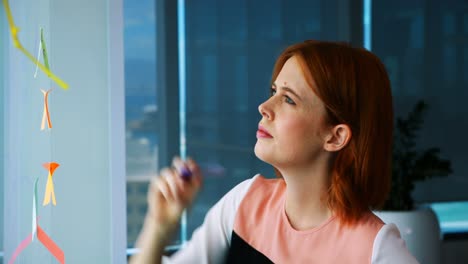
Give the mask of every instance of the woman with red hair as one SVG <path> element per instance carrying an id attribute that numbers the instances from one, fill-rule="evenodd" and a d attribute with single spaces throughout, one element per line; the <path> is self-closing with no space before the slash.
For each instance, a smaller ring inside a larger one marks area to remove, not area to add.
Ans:
<path id="1" fill-rule="evenodd" d="M 279 57 L 274 67 L 269 98 L 258 107 L 261 118 L 256 135 L 255 153 L 258 158 L 273 166 L 278 175 L 277 179 L 268 179 L 259 174 L 239 184 L 229 192 L 208 212 L 203 225 L 195 231 L 190 242 L 171 257 L 162 257 L 164 248 L 174 230 L 184 209 L 190 205 L 201 185 L 201 172 L 193 160 L 183 161 L 175 157 L 172 169 L 165 169 L 151 183 L 149 194 L 149 208 L 143 229 L 137 242 L 142 251 L 131 259 L 132 263 L 355 263 L 418 263 L 409 252 L 395 225 L 383 223 L 371 210 L 380 207 L 388 196 L 390 184 L 393 113 L 390 83 L 384 66 L 376 56 L 366 50 L 335 42 L 306 41 L 287 47 Z M 190 180 L 183 178 L 191 174 Z"/>

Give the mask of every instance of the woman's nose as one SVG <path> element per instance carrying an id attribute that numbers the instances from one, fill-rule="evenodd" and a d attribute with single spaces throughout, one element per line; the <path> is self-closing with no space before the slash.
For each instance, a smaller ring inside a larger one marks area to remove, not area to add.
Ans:
<path id="1" fill-rule="evenodd" d="M 274 116 L 273 117 L 273 113 L 267 104 L 268 102 L 268 100 L 258 106 L 259 113 L 265 118 L 269 120 L 272 120 Z"/>

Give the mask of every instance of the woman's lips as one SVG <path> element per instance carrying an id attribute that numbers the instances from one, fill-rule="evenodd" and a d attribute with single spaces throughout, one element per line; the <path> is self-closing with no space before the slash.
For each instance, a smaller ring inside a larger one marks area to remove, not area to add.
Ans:
<path id="1" fill-rule="evenodd" d="M 256 134 L 257 138 L 272 138 L 272 137 L 268 132 L 267 130 L 260 126 L 259 126 Z"/>

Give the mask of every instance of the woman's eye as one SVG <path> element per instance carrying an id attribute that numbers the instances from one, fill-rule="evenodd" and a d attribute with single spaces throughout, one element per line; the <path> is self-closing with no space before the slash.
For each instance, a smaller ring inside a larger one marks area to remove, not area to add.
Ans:
<path id="1" fill-rule="evenodd" d="M 275 95 L 276 93 L 276 89 L 270 88 L 270 97 Z"/>
<path id="2" fill-rule="evenodd" d="M 295 103 L 289 96 L 285 95 L 284 96 L 284 102 L 289 103 L 287 104 L 295 105 Z M 276 89 L 272 88 L 270 88 L 270 97 L 274 96 L 276 93 L 277 92 Z"/>
<path id="3" fill-rule="evenodd" d="M 295 105 L 295 103 L 290 97 L 286 96 L 285 97 L 285 102 L 289 104 Z"/>

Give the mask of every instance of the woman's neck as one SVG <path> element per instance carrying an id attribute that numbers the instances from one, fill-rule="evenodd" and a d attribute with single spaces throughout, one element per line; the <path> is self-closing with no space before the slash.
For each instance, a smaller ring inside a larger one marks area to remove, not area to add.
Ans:
<path id="1" fill-rule="evenodd" d="M 327 192 L 329 184 L 329 177 L 330 171 L 328 167 L 323 166 L 321 167 L 317 166 L 314 168 L 310 168 L 306 170 L 291 172 L 281 172 L 286 183 L 286 192 L 285 211 L 291 225 L 297 230 L 307 230 L 319 226 L 330 218 L 333 214 L 327 203 Z"/>

